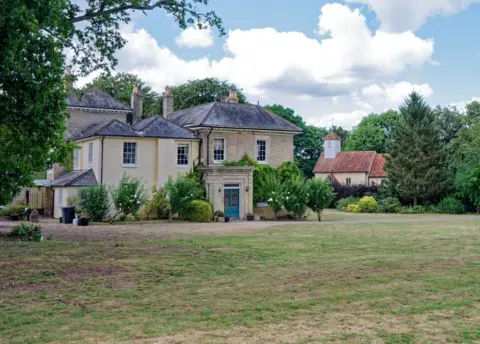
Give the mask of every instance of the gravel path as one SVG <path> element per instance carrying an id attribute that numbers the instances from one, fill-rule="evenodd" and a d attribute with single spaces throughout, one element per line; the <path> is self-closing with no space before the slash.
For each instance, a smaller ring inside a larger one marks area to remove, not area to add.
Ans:
<path id="1" fill-rule="evenodd" d="M 403 223 L 438 222 L 480 221 L 480 216 L 470 215 L 449 216 L 445 215 L 423 215 L 387 216 L 383 214 L 370 215 L 370 219 L 351 214 L 352 219 L 320 222 L 283 221 L 279 222 L 269 221 L 250 222 L 242 221 L 235 221 L 228 223 L 194 223 L 182 222 L 150 221 L 117 223 L 113 225 L 104 224 L 85 227 L 78 227 L 70 225 L 59 224 L 57 220 L 49 219 L 42 219 L 40 223 L 46 236 L 53 234 L 55 241 L 62 242 L 80 241 L 84 242 L 95 241 L 130 241 L 155 240 L 184 239 L 201 236 L 224 236 L 247 235 L 266 228 L 283 226 L 328 225 L 383 223 Z M 0 232 L 9 232 L 13 226 L 20 223 L 3 220 L 0 224 Z M 330 215 L 339 214 L 330 211 Z M 350 218 L 342 213 L 343 218 Z"/>

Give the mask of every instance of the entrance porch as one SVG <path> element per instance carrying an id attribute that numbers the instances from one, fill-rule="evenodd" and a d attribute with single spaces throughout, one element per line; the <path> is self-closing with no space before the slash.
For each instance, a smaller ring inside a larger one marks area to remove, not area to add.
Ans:
<path id="1" fill-rule="evenodd" d="M 203 176 L 203 180 L 205 184 L 207 192 L 207 199 L 213 206 L 215 211 L 221 211 L 233 219 L 238 218 L 245 219 L 247 214 L 253 212 L 253 173 L 254 167 L 244 166 L 211 166 L 199 168 Z"/>

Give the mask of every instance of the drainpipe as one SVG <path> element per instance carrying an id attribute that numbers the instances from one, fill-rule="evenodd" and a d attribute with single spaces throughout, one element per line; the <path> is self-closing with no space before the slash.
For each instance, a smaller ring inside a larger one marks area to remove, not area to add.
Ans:
<path id="1" fill-rule="evenodd" d="M 54 218 L 55 202 L 55 191 L 52 187 L 52 216 L 51 214 L 52 219 Z"/>
<path id="2" fill-rule="evenodd" d="M 102 137 L 101 146 L 101 163 L 100 180 L 100 185 L 103 185 L 103 176 L 104 158 L 104 142 L 105 136 Z"/>
<path id="3" fill-rule="evenodd" d="M 213 130 L 213 128 L 211 127 L 209 132 L 207 136 L 207 166 L 209 166 L 210 162 L 210 136 Z"/>

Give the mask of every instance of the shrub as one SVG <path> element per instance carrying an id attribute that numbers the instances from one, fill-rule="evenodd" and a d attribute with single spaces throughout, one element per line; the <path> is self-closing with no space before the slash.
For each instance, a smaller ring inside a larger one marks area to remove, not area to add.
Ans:
<path id="1" fill-rule="evenodd" d="M 378 204 L 375 198 L 370 196 L 366 196 L 362 198 L 361 198 L 358 204 L 360 208 L 361 212 L 368 213 L 372 213 L 377 211 L 378 209 Z"/>
<path id="2" fill-rule="evenodd" d="M 192 178 L 180 176 L 174 181 L 171 177 L 165 187 L 169 200 L 172 213 L 178 213 L 182 217 L 186 216 L 187 209 L 192 201 L 195 200 L 201 199 L 204 194 L 204 188 L 201 183 L 196 180 Z"/>
<path id="3" fill-rule="evenodd" d="M 158 219 L 164 219 L 169 218 L 170 214 L 170 204 L 166 190 L 162 188 L 156 189 L 155 187 L 153 190 L 153 195 L 151 200 L 146 201 L 145 206 L 145 213 L 147 214 L 147 218 L 150 219 L 150 217 L 153 213 Z"/>
<path id="4" fill-rule="evenodd" d="M 354 197 L 350 196 L 351 197 L 343 198 L 337 201 L 336 205 L 336 209 L 342 211 L 346 211 L 348 206 L 348 205 L 357 203 L 359 202 L 359 198 Z"/>
<path id="5" fill-rule="evenodd" d="M 14 227 L 11 232 L 11 236 L 15 239 L 21 241 L 30 241 L 39 242 L 43 241 L 43 234 L 41 230 L 41 226 L 37 224 L 29 223 L 22 223 Z"/>
<path id="6" fill-rule="evenodd" d="M 321 221 L 321 215 L 324 209 L 329 206 L 334 196 L 332 188 L 329 181 L 320 179 L 313 178 L 307 182 L 308 194 L 308 205 L 312 211 L 316 212 L 319 221 Z"/>
<path id="7" fill-rule="evenodd" d="M 112 202 L 117 212 L 111 219 L 112 224 L 118 215 L 122 213 L 128 216 L 131 214 L 135 216 L 146 200 L 147 198 L 146 192 L 143 185 L 139 179 L 128 175 L 124 173 L 121 178 L 118 186 L 111 191 Z"/>
<path id="8" fill-rule="evenodd" d="M 75 196 L 71 196 L 67 198 L 67 206 L 75 206 L 75 208 L 80 208 L 80 201 L 79 197 Z"/>
<path id="9" fill-rule="evenodd" d="M 33 208 L 29 206 L 23 205 L 12 205 L 7 208 L 1 209 L 0 212 L 0 216 L 4 216 L 21 215 L 25 213 L 25 209 L 32 210 Z"/>
<path id="10" fill-rule="evenodd" d="M 109 194 L 107 188 L 103 185 L 96 185 L 92 186 L 88 186 L 79 190 L 78 195 L 80 202 L 81 207 L 86 213 L 90 214 L 92 221 L 100 222 L 106 218 L 108 214 L 110 207 Z"/>
<path id="11" fill-rule="evenodd" d="M 305 213 L 307 209 L 308 197 L 308 187 L 304 181 L 302 177 L 298 176 L 290 180 L 284 182 L 285 184 L 283 202 L 284 207 L 287 211 L 292 212 L 294 218 L 297 219 L 302 218 Z"/>
<path id="12" fill-rule="evenodd" d="M 380 212 L 389 213 L 396 213 L 400 212 L 402 207 L 400 202 L 398 198 L 391 197 L 387 197 L 379 202 L 378 207 L 379 205 L 379 210 Z"/>
<path id="13" fill-rule="evenodd" d="M 287 161 L 282 163 L 282 164 L 278 169 L 279 178 L 281 179 L 282 183 L 289 182 L 296 179 L 302 179 L 303 181 L 303 174 L 302 172 L 296 163 L 289 161 Z"/>
<path id="14" fill-rule="evenodd" d="M 212 206 L 208 202 L 201 200 L 195 200 L 191 201 L 187 208 L 187 210 L 184 216 L 184 220 L 195 222 L 211 222 L 213 217 L 213 213 Z"/>
<path id="15" fill-rule="evenodd" d="M 437 208 L 438 212 L 448 214 L 463 214 L 466 212 L 465 211 L 464 207 L 460 201 L 452 197 L 446 197 L 438 204 L 436 208 Z"/>
<path id="16" fill-rule="evenodd" d="M 336 203 L 339 199 L 351 197 L 360 198 L 366 196 L 371 196 L 377 193 L 377 192 L 382 189 L 376 186 L 358 185 L 353 185 L 349 186 L 336 183 L 332 184 L 334 190 L 335 196 L 334 200 Z"/>
<path id="17" fill-rule="evenodd" d="M 263 184 L 265 195 L 267 198 L 267 202 L 270 207 L 274 213 L 275 221 L 277 218 L 278 213 L 282 210 L 284 201 L 284 188 L 283 188 L 279 178 L 278 178 L 277 174 L 270 174 L 272 175 L 267 175 L 265 179 Z"/>
<path id="18" fill-rule="evenodd" d="M 347 208 L 347 212 L 352 213 L 359 213 L 361 212 L 361 208 L 360 208 L 359 204 L 355 203 L 353 204 L 349 204 Z"/>

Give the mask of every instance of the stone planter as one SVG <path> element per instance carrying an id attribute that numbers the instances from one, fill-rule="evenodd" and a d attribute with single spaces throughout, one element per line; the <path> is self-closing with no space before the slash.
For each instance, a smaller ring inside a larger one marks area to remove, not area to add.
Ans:
<path id="1" fill-rule="evenodd" d="M 250 221 L 254 221 L 255 219 L 255 215 L 251 214 L 248 214 L 247 216 L 247 220 Z"/>
<path id="2" fill-rule="evenodd" d="M 89 219 L 81 218 L 79 218 L 78 221 L 78 226 L 88 226 L 89 222 Z"/>

